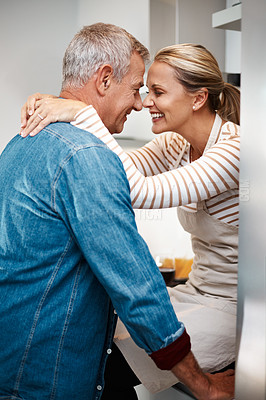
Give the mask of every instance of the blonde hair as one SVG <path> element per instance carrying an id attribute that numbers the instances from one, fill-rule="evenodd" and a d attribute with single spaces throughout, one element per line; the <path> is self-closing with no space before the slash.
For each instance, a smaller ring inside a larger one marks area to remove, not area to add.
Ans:
<path id="1" fill-rule="evenodd" d="M 78 88 L 83 86 L 103 64 L 110 64 L 113 68 L 113 76 L 120 82 L 127 72 L 130 64 L 131 55 L 135 51 L 139 53 L 145 63 L 149 61 L 150 57 L 149 52 L 146 47 L 139 42 L 135 37 L 122 28 L 111 24 L 97 23 L 92 25 L 83 27 L 73 38 L 66 50 L 63 61 L 63 74 L 62 89 L 69 87 L 73 87 Z"/>
<path id="2" fill-rule="evenodd" d="M 240 121 L 240 91 L 232 85 L 224 82 L 223 77 L 218 64 L 213 55 L 203 46 L 194 44 L 179 44 L 166 47 L 157 52 L 153 61 L 165 62 L 174 69 L 176 77 L 188 92 L 195 92 L 203 88 L 207 88 L 208 92 L 208 105 L 211 111 L 218 113 L 222 119 L 233 122 L 239 125 Z"/>

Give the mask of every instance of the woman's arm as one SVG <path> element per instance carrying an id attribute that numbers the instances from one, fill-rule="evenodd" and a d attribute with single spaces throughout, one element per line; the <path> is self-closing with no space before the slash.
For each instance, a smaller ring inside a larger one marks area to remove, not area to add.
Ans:
<path id="1" fill-rule="evenodd" d="M 131 199 L 134 208 L 165 208 L 188 204 L 208 199 L 228 190 L 237 188 L 239 177 L 239 137 L 235 136 L 230 139 L 220 141 L 209 150 L 199 159 L 184 167 L 176 169 L 153 176 L 143 176 L 137 169 L 130 157 L 130 153 L 125 153 L 102 123 L 93 107 L 88 107 L 77 114 L 75 121 L 70 123 L 80 128 L 87 130 L 95 135 L 101 140 L 114 152 L 118 155 L 123 163 L 129 181 L 131 192 Z M 138 154 L 142 154 L 142 149 L 139 149 Z M 181 151 L 177 154 L 180 158 Z M 144 157 L 142 163 L 145 164 Z M 96 123 L 97 129 L 94 129 Z"/>
<path id="2" fill-rule="evenodd" d="M 184 152 L 187 148 L 188 144 L 181 136 L 173 132 L 169 132 L 164 134 L 159 135 L 153 140 L 141 148 L 140 149 L 128 152 L 127 153 L 139 171 L 145 176 L 151 176 L 163 173 L 170 170 L 178 167 L 182 158 Z"/>
<path id="3" fill-rule="evenodd" d="M 34 130 L 40 130 L 37 124 L 46 126 L 48 123 L 60 120 L 67 120 L 63 118 L 62 114 L 66 112 L 66 101 L 69 104 L 68 121 L 73 114 L 73 109 L 83 107 L 77 114 L 72 124 L 77 127 L 92 133 L 105 143 L 109 148 L 119 156 L 124 166 L 130 186 L 132 204 L 134 208 L 143 208 L 147 209 L 158 208 L 165 208 L 185 205 L 203 200 L 209 199 L 225 191 L 238 188 L 239 172 L 239 137 L 235 136 L 230 139 L 220 141 L 209 150 L 200 158 L 192 163 L 181 168 L 176 167 L 170 171 L 153 176 L 144 176 L 136 167 L 130 157 L 130 153 L 126 153 L 118 144 L 103 124 L 94 108 L 91 106 L 84 107 L 84 103 L 76 102 L 72 102 L 74 106 L 70 104 L 70 100 L 61 100 L 60 107 L 64 107 L 64 111 L 61 110 L 61 114 L 56 109 L 51 113 L 49 108 L 55 108 L 55 100 L 51 99 L 46 100 L 37 100 L 34 113 L 29 119 Z M 144 153 L 150 145 L 146 145 L 143 149 L 138 150 L 138 153 L 134 152 L 133 160 L 137 153 L 146 170 Z M 159 169 L 168 167 L 166 162 L 165 164 L 166 154 L 159 150 L 162 163 L 157 162 Z M 178 165 L 178 158 L 182 157 L 183 146 L 182 150 L 176 152 L 176 160 Z M 40 121 L 38 114 L 46 117 Z M 153 146 L 159 143 L 154 140 Z M 46 104 L 48 100 L 50 105 Z"/>

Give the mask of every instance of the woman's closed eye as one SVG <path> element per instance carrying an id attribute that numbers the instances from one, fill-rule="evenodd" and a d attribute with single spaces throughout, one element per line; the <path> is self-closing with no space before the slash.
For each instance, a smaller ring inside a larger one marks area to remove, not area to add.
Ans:
<path id="1" fill-rule="evenodd" d="M 159 96 L 163 94 L 164 93 L 158 90 L 155 90 L 154 93 L 156 96 Z"/>
<path id="2" fill-rule="evenodd" d="M 163 92 L 159 90 L 152 90 L 152 92 L 155 96 L 159 96 L 163 94 Z M 146 93 L 147 95 L 151 93 L 150 92 L 149 90 L 146 90 Z"/>

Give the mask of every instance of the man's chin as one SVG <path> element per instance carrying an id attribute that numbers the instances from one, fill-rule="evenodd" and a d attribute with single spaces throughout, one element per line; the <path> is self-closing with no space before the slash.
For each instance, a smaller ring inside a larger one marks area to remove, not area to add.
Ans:
<path id="1" fill-rule="evenodd" d="M 109 132 L 112 134 L 119 134 L 123 131 L 124 125 L 123 123 L 122 127 L 117 127 L 113 130 Z"/>

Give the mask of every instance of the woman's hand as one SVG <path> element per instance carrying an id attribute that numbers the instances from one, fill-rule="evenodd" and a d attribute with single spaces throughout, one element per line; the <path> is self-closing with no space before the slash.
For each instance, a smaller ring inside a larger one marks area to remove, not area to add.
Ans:
<path id="1" fill-rule="evenodd" d="M 82 109 L 88 105 L 79 101 L 58 98 L 54 96 L 37 93 L 36 94 L 29 96 L 21 111 L 21 131 L 20 133 L 22 137 L 30 136 L 34 136 L 49 124 L 58 121 L 69 122 L 74 120 L 76 114 Z"/>

